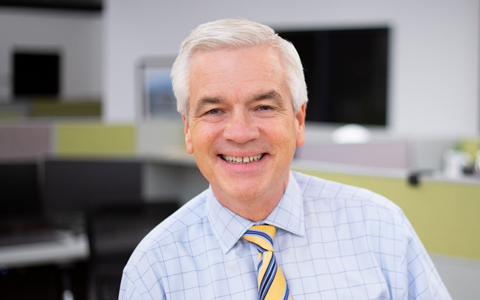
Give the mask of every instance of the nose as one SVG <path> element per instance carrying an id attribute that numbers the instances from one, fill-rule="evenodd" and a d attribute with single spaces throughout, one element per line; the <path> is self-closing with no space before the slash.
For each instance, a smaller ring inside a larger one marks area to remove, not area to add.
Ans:
<path id="1" fill-rule="evenodd" d="M 246 143 L 259 137 L 259 131 L 254 121 L 251 116 L 249 116 L 248 112 L 233 112 L 229 117 L 226 125 L 224 129 L 223 134 L 224 138 L 234 142 L 240 144 Z"/>

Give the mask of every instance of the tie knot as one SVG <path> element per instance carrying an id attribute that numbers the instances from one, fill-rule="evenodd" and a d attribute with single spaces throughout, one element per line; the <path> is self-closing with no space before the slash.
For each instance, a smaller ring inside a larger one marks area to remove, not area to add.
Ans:
<path id="1" fill-rule="evenodd" d="M 269 225 L 257 225 L 252 227 L 248 230 L 247 230 L 243 236 L 245 239 L 253 243 L 258 246 L 261 252 L 266 251 L 273 251 L 273 242 L 276 230 L 275 226 Z"/>

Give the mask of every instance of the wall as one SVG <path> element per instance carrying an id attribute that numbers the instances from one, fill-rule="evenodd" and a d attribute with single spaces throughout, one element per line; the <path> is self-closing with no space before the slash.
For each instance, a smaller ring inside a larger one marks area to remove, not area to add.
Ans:
<path id="1" fill-rule="evenodd" d="M 30 49 L 61 49 L 63 54 L 62 70 L 61 96 L 71 98 L 100 97 L 102 93 L 102 64 L 103 22 L 101 13 L 81 12 L 72 12 L 52 10 L 40 10 L 12 8 L 0 8 L 0 102 L 8 102 L 11 95 L 10 87 L 11 73 L 11 66 L 10 61 L 11 53 L 15 47 Z"/>
<path id="2" fill-rule="evenodd" d="M 105 120 L 110 122 L 121 121 L 132 121 L 136 119 L 135 67 L 143 56 L 176 54 L 180 44 L 190 31 L 201 23 L 221 18 L 244 18 L 262 22 L 277 28 L 330 28 L 377 25 L 388 25 L 392 28 L 391 51 L 389 118 L 388 129 L 394 134 L 412 136 L 467 136 L 479 133 L 479 28 L 479 0 L 439 1 L 394 0 L 390 1 L 376 0 L 349 1 L 345 0 L 301 0 L 297 1 L 277 0 L 228 2 L 215 0 L 196 1 L 150 0 L 110 0 L 106 2 L 105 21 L 106 30 L 105 41 Z"/>

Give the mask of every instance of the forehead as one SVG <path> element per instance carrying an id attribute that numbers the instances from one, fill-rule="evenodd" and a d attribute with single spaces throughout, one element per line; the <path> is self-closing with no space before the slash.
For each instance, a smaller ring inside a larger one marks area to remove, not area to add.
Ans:
<path id="1" fill-rule="evenodd" d="M 231 92 L 243 90 L 259 88 L 263 85 L 281 87 L 285 86 L 285 71 L 281 63 L 278 50 L 272 47 L 247 47 L 249 48 L 231 49 L 225 49 L 213 51 L 197 50 L 193 55 L 191 59 L 190 72 L 190 88 L 191 96 L 194 100 L 198 93 L 217 91 L 224 89 Z"/>
<path id="2" fill-rule="evenodd" d="M 264 45 L 262 46 L 256 46 L 232 47 L 228 47 L 217 49 L 196 49 L 193 53 L 191 57 L 192 62 L 202 57 L 207 57 L 211 55 L 218 58 L 227 56 L 230 58 L 234 56 L 243 57 L 243 58 L 248 57 L 252 60 L 256 58 L 260 60 L 268 57 L 270 61 L 280 63 L 280 50 L 270 45 Z"/>

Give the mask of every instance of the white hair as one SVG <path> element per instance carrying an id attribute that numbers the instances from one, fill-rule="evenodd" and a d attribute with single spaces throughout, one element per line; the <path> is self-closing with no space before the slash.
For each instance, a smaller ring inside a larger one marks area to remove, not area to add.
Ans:
<path id="1" fill-rule="evenodd" d="M 181 45 L 179 54 L 174 62 L 171 73 L 173 89 L 177 102 L 177 110 L 188 118 L 188 109 L 189 105 L 188 101 L 190 93 L 189 85 L 190 81 L 190 61 L 194 53 L 198 50 L 215 51 L 225 49 L 235 49 L 249 47 L 256 47 L 269 46 L 278 49 L 280 58 L 284 68 L 291 95 L 294 112 L 298 111 L 302 105 L 308 101 L 306 84 L 304 77 L 303 69 L 300 58 L 294 46 L 289 42 L 283 39 L 276 34 L 273 29 L 263 24 L 241 19 L 224 19 L 203 24 L 194 29 Z"/>

